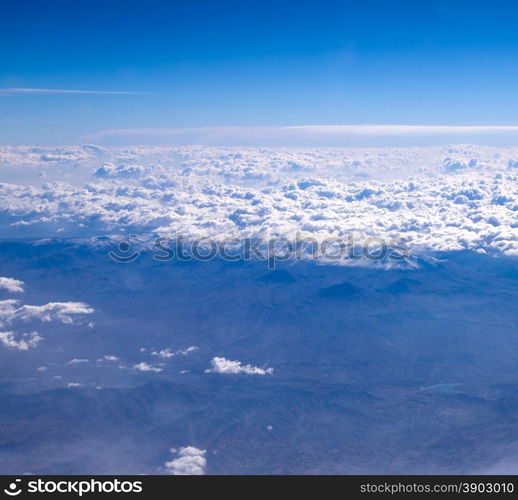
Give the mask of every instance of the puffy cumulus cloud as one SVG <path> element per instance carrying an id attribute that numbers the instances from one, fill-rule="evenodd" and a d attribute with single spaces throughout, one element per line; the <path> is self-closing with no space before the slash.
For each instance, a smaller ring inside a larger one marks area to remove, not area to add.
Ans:
<path id="1" fill-rule="evenodd" d="M 95 170 L 94 175 L 100 177 L 119 177 L 132 176 L 138 174 L 144 171 L 144 167 L 139 165 L 127 164 L 123 164 L 116 166 L 111 163 L 107 162 L 102 165 L 102 166 Z"/>
<path id="2" fill-rule="evenodd" d="M 518 148 L 497 148 L 478 146 L 349 149 L 345 148 L 326 148 L 310 149 L 276 148 L 148 147 L 108 148 L 85 146 L 72 148 L 32 148 L 0 147 L 0 164 L 14 168 L 21 165 L 37 166 L 49 161 L 64 169 L 74 168 L 74 178 L 84 178 L 84 183 L 42 182 L 0 183 L 0 231 L 9 236 L 71 235 L 86 238 L 127 230 L 144 235 L 159 234 L 170 237 L 229 239 L 281 237 L 294 238 L 296 234 L 321 240 L 331 237 L 340 238 L 355 232 L 388 240 L 405 241 L 406 246 L 417 253 L 453 250 L 469 250 L 518 256 L 518 168 Z"/>
<path id="3" fill-rule="evenodd" d="M 18 300 L 11 299 L 0 301 L 0 325 L 5 324 L 10 324 L 17 320 L 25 322 L 35 320 L 44 322 L 57 321 L 67 324 L 74 324 L 74 318 L 80 315 L 93 313 L 94 309 L 82 302 L 52 302 L 41 306 L 29 305 L 21 305 Z"/>
<path id="4" fill-rule="evenodd" d="M 211 368 L 206 370 L 205 373 L 234 374 L 261 375 L 273 374 L 273 368 L 262 368 L 250 365 L 244 365 L 239 361 L 234 361 L 221 357 L 214 357 L 211 361 Z"/>
<path id="5" fill-rule="evenodd" d="M 205 457 L 206 450 L 202 450 L 192 446 L 188 446 L 186 447 L 182 447 L 177 450 L 174 448 L 170 449 L 172 453 L 176 453 L 177 457 L 174 459 L 165 463 L 164 467 L 168 475 L 204 475 L 206 469 L 207 461 Z"/>
<path id="6" fill-rule="evenodd" d="M 74 323 L 74 319 L 77 315 L 90 314 L 94 312 L 92 308 L 86 304 L 77 302 L 54 302 L 39 306 L 27 305 L 21 305 L 19 300 L 13 299 L 0 301 L 0 327 L 3 328 L 17 322 L 27 322 L 36 320 L 42 322 L 59 321 L 66 324 L 70 324 Z M 37 332 L 25 333 L 18 333 L 10 330 L 0 332 L 0 342 L 6 347 L 26 351 L 37 346 L 43 338 Z M 77 364 L 88 360 L 73 359 L 68 364 Z"/>
<path id="7" fill-rule="evenodd" d="M 28 350 L 36 347 L 43 338 L 36 332 L 18 334 L 14 332 L 10 331 L 0 332 L 0 341 L 5 347 L 24 351 L 28 351 Z"/>
<path id="8" fill-rule="evenodd" d="M 24 291 L 24 282 L 13 278 L 4 277 L 0 277 L 0 289 L 3 289 L 13 293 L 19 293 Z"/>
<path id="9" fill-rule="evenodd" d="M 133 368 L 138 371 L 145 372 L 161 372 L 162 368 L 149 364 L 145 362 L 140 362 L 140 363 L 133 365 Z"/>

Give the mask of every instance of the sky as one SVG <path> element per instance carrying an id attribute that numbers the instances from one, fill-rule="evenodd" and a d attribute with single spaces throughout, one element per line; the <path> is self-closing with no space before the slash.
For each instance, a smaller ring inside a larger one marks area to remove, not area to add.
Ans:
<path id="1" fill-rule="evenodd" d="M 400 139 L 412 142 L 462 141 L 518 143 L 518 92 L 518 39 L 516 2 L 490 1 L 423 2 L 407 1 L 236 1 L 232 0 L 146 1 L 116 0 L 36 1 L 1 2 L 0 7 L 0 144 L 169 143 L 263 144 L 363 144 L 373 138 L 380 143 Z M 386 128 L 337 129 L 341 126 L 381 125 Z M 429 126 L 484 127 L 480 129 L 434 129 Z M 427 126 L 415 129 L 387 129 L 386 125 Z M 324 126 L 318 129 L 290 127 Z M 495 126 L 512 127 L 505 129 L 490 129 Z"/>

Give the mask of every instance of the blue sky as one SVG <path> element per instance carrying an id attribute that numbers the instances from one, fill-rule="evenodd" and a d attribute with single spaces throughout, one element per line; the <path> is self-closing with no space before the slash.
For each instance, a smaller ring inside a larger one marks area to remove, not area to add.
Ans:
<path id="1" fill-rule="evenodd" d="M 472 2 L 334 1 L 213 1 L 191 0 L 182 2 L 138 1 L 19 1 L 0 4 L 0 144 L 55 144 L 116 141 L 203 141 L 205 136 L 168 134 L 164 130 L 231 127 L 225 136 L 242 135 L 236 127 L 256 130 L 249 137 L 265 136 L 264 128 L 305 125 L 377 124 L 432 125 L 517 125 L 518 93 L 515 86 L 518 79 L 518 5 L 514 2 Z M 53 89 L 52 93 L 29 89 Z M 82 92 L 62 93 L 58 89 Z M 122 130 L 134 131 L 126 136 Z M 157 135 L 151 129 L 162 129 Z M 116 130 L 116 134 L 101 131 Z"/>

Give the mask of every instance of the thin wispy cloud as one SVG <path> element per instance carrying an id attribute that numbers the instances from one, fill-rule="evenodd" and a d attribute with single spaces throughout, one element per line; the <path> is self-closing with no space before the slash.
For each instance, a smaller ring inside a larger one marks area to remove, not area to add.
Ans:
<path id="1" fill-rule="evenodd" d="M 518 138 L 518 125 L 414 125 L 382 124 L 378 125 L 362 124 L 352 124 L 350 125 L 314 125 L 253 127 L 255 126 L 233 127 L 148 128 L 108 129 L 99 131 L 83 137 L 84 140 L 93 141 L 123 143 L 163 143 L 186 144 L 231 145 L 329 145 L 353 144 L 357 141 L 430 141 L 458 141 L 477 142 L 505 138 L 514 140 Z"/>
<path id="2" fill-rule="evenodd" d="M 422 125 L 396 125 L 392 124 L 382 125 L 360 125 L 311 125 L 282 127 L 281 130 L 303 132 L 327 135 L 361 135 L 372 136 L 395 135 L 431 135 L 454 134 L 504 132 L 518 132 L 518 126 L 485 125 L 479 126 Z"/>
<path id="3" fill-rule="evenodd" d="M 0 95 L 6 96 L 9 95 L 41 94 L 83 94 L 106 95 L 135 95 L 142 94 L 141 92 L 129 91 L 121 91 L 95 90 L 73 89 L 59 89 L 37 88 L 24 88 L 6 88 L 0 89 Z"/>

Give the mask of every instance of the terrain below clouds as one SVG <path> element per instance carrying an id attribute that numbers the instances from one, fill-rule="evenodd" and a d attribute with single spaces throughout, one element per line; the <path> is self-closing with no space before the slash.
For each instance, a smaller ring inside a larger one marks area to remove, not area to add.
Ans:
<path id="1" fill-rule="evenodd" d="M 307 262 L 287 263 L 271 271 L 264 262 L 158 262 L 146 257 L 127 265 L 114 262 L 100 249 L 57 241 L 44 243 L 3 243 L 0 247 L 2 273 L 23 280 L 25 292 L 15 295 L 26 303 L 47 303 L 64 299 L 86 303 L 92 311 L 70 326 L 57 321 L 31 323 L 43 338 L 34 349 L 22 350 L 0 345 L 1 404 L 0 417 L 0 466 L 3 473 L 94 473 L 108 470 L 112 473 L 323 473 L 449 473 L 493 470 L 517 457 L 518 362 L 514 354 L 518 349 L 517 325 L 518 269 L 515 259 L 460 252 L 443 254 L 435 263 L 421 262 L 417 270 L 389 270 L 328 266 Z M 15 292 L 2 290 L 0 299 L 7 300 Z M 198 450 L 193 456 L 182 450 L 188 446 Z"/>

